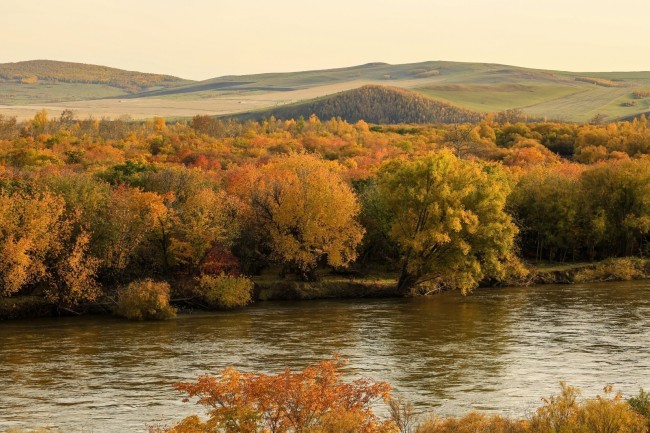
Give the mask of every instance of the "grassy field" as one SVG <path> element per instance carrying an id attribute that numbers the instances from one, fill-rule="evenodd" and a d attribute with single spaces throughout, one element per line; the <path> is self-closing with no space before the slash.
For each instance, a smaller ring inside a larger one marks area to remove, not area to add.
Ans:
<path id="1" fill-rule="evenodd" d="M 76 101 L 88 99 L 95 99 L 115 97 L 125 93 L 120 89 L 103 84 L 63 83 L 49 83 L 23 84 L 16 82 L 4 81 L 0 80 L 0 103 L 13 106 L 18 105 L 26 105 L 30 104 L 41 105 L 67 101 Z"/>
<path id="2" fill-rule="evenodd" d="M 603 114 L 607 116 L 606 120 L 613 120 L 617 118 L 645 111 L 638 109 L 642 104 L 632 107 L 621 107 L 620 102 L 628 97 L 632 90 L 631 88 L 615 88 L 597 87 L 581 93 L 570 95 L 560 98 L 524 108 L 526 112 L 536 116 L 547 116 L 554 119 L 572 121 L 586 121 L 598 114 Z"/>
<path id="3" fill-rule="evenodd" d="M 150 88 L 143 92 L 126 92 L 122 89 L 102 84 L 51 82 L 24 84 L 14 80 L 0 81 L 0 114 L 15 116 L 21 119 L 32 117 L 36 111 L 45 108 L 54 115 L 64 109 L 73 109 L 79 116 L 112 117 L 128 114 L 137 119 L 155 116 L 174 117 L 190 117 L 197 114 L 221 115 L 246 112 L 304 101 L 371 84 L 378 84 L 409 89 L 428 97 L 445 101 L 461 107 L 483 112 L 490 112 L 518 108 L 535 117 L 580 122 L 588 120 L 597 114 L 605 114 L 607 120 L 615 120 L 650 111 L 650 98 L 632 99 L 633 90 L 650 88 L 650 72 L 610 72 L 604 73 L 549 71 L 494 64 L 433 61 L 413 64 L 395 65 L 375 63 L 353 67 L 327 70 L 220 77 L 198 82 L 179 80 L 169 87 Z M 594 82 L 578 81 L 586 79 Z"/>
<path id="4" fill-rule="evenodd" d="M 454 85 L 436 85 L 413 89 L 415 91 L 429 97 L 446 101 L 462 107 L 481 112 L 496 112 L 514 108 L 522 108 L 543 103 L 550 103 L 557 99 L 571 96 L 590 90 L 583 87 L 572 87 L 568 86 L 535 84 L 531 85 L 521 84 L 475 84 L 456 84 Z"/>

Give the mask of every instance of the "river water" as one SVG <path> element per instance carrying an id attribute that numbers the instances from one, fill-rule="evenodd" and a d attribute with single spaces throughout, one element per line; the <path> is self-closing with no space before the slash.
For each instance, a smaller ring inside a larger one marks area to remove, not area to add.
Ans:
<path id="1" fill-rule="evenodd" d="M 276 372 L 286 367 L 297 369 L 339 353 L 348 360 L 347 377 L 365 376 L 390 382 L 398 392 L 414 402 L 418 412 L 457 416 L 471 410 L 495 411 L 510 416 L 528 415 L 540 403 L 540 398 L 557 392 L 561 379 L 581 388 L 591 397 L 609 383 L 628 396 L 642 387 L 650 389 L 650 281 L 579 285 L 553 285 L 524 288 L 482 289 L 465 298 L 456 292 L 416 299 L 336 300 L 260 303 L 240 311 L 179 317 L 168 322 L 129 322 L 110 317 L 86 317 L 0 322 L 0 431 L 15 427 L 57 427 L 66 432 L 145 431 L 145 423 L 171 422 L 191 413 L 202 413 L 200 406 L 184 402 L 170 384 L 229 366 L 250 371 Z"/>

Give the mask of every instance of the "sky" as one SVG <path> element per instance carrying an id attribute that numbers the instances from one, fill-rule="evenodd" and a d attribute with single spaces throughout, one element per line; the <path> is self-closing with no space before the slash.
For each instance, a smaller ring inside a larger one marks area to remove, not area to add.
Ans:
<path id="1" fill-rule="evenodd" d="M 0 63 L 39 59 L 48 59 L 105 65 L 130 70 L 168 74 L 190 79 L 206 79 L 219 76 L 334 68 L 377 62 L 397 64 L 436 60 L 496 63 L 537 68 L 576 71 L 627 71 L 650 70 L 650 36 L 647 23 L 650 16 L 650 0 L 619 0 L 615 2 L 598 0 L 337 0 L 318 1 L 270 0 L 103 0 L 0 0 Z"/>

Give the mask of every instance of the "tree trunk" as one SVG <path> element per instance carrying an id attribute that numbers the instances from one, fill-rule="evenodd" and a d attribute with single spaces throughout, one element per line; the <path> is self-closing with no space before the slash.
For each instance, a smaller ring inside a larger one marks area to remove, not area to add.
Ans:
<path id="1" fill-rule="evenodd" d="M 415 285 L 417 281 L 417 277 L 408 272 L 407 267 L 405 263 L 402 268 L 398 282 L 397 289 L 398 293 L 404 296 L 408 296 L 411 294 L 411 290 Z"/>

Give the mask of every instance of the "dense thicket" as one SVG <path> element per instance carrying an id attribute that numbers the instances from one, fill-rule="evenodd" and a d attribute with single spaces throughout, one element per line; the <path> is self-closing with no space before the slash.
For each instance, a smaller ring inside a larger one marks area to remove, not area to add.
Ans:
<path id="1" fill-rule="evenodd" d="M 149 121 L 78 119 L 69 111 L 54 119 L 42 111 L 26 123 L 0 116 L 0 297 L 11 298 L 31 294 L 65 308 L 113 296 L 134 281 L 163 280 L 171 283 L 172 295 L 195 296 L 204 277 L 252 275 L 269 268 L 303 279 L 317 279 L 321 270 L 352 266 L 357 273 L 378 266 L 397 275 L 406 268 L 404 291 L 421 286 L 469 289 L 484 280 L 500 280 L 519 271 L 517 256 L 526 260 L 585 261 L 609 257 L 650 255 L 650 133 L 645 119 L 604 125 L 496 123 L 490 116 L 476 124 L 446 125 L 369 125 L 362 120 L 352 124 L 335 118 L 324 122 L 313 116 L 308 119 L 238 123 L 199 116 L 186 123 L 169 124 L 159 117 Z M 247 303 L 248 284 L 224 280 L 223 287 L 237 286 L 233 296 Z"/>

